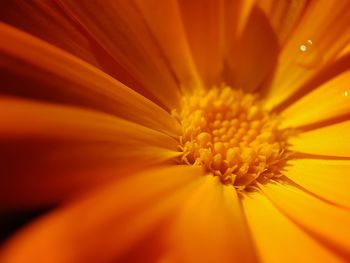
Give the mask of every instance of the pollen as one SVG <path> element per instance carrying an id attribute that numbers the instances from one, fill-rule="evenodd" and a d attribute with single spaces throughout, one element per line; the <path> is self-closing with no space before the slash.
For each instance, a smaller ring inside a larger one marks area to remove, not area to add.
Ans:
<path id="1" fill-rule="evenodd" d="M 179 140 L 179 147 L 182 153 L 180 162 L 190 165 L 201 165 L 209 172 L 219 177 L 222 183 L 232 185 L 238 189 L 245 189 L 249 186 L 253 186 L 257 182 L 280 177 L 283 165 L 289 154 L 286 150 L 286 132 L 278 130 L 278 118 L 264 110 L 261 103 L 258 99 L 257 95 L 244 93 L 240 90 L 235 90 L 228 86 L 223 85 L 213 88 L 206 92 L 199 92 L 193 95 L 183 97 L 180 111 L 174 113 L 181 123 L 182 127 L 182 135 Z"/>

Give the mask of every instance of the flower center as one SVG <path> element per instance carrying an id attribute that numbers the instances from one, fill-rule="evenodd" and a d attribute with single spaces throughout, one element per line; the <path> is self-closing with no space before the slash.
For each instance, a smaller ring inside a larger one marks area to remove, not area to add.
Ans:
<path id="1" fill-rule="evenodd" d="M 180 138 L 180 148 L 182 152 L 181 163 L 192 165 L 203 165 L 209 172 L 220 177 L 223 184 L 231 184 L 238 189 L 244 189 L 248 186 L 252 186 L 257 181 L 263 181 L 281 176 L 280 172 L 288 153 L 286 149 L 286 132 L 277 129 L 278 121 L 277 116 L 270 114 L 262 108 L 261 103 L 257 100 L 257 96 L 252 94 L 245 94 L 239 90 L 234 90 L 227 86 L 213 87 L 209 92 L 203 92 L 183 98 L 181 112 L 173 112 L 181 122 L 183 134 Z"/>

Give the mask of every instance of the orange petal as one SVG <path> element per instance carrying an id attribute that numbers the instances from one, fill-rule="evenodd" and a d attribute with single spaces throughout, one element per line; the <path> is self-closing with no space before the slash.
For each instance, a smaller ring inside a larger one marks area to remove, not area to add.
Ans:
<path id="1" fill-rule="evenodd" d="M 176 150 L 177 141 L 169 136 L 162 133 L 108 114 L 78 108 L 24 100 L 11 98 L 2 98 L 0 101 L 1 110 L 0 115 L 1 122 L 0 127 L 0 136 L 9 138 L 18 137 L 23 138 L 32 136 L 49 137 L 53 138 L 72 139 L 76 141 L 84 140 L 116 142 L 126 144 L 134 142 L 138 142 L 154 146 L 159 146 L 170 149 Z"/>
<path id="2" fill-rule="evenodd" d="M 203 172 L 200 167 L 182 166 L 173 166 L 173 167 L 147 171 L 143 173 L 117 181 L 104 188 L 69 206 L 55 211 L 46 217 L 29 226 L 8 242 L 4 248 L 0 257 L 1 262 L 8 263 L 16 262 L 51 263 L 108 262 L 114 262 L 134 245 L 152 232 L 188 195 L 188 191 L 193 190 L 192 182 L 196 180 Z"/>
<path id="3" fill-rule="evenodd" d="M 332 79 L 295 102 L 281 113 L 283 119 L 282 128 L 303 126 L 346 114 L 350 112 L 350 89 L 349 85 L 350 81 L 350 69 L 342 74 L 333 79 Z"/>
<path id="4" fill-rule="evenodd" d="M 225 1 L 225 28 L 227 47 L 230 48 L 231 46 L 240 36 L 245 27 L 248 20 L 251 12 L 254 5 L 254 0 L 238 0 L 234 1 Z"/>
<path id="5" fill-rule="evenodd" d="M 154 96 L 169 109 L 173 109 L 178 105 L 179 99 L 179 92 L 177 84 L 172 71 L 157 43 L 146 24 L 144 18 L 135 5 L 133 1 L 114 1 L 108 0 L 101 2 L 87 1 L 89 2 L 59 0 L 58 2 L 65 12 L 82 26 L 94 39 L 97 42 L 140 83 Z"/>
<path id="6" fill-rule="evenodd" d="M 227 60 L 228 64 L 228 75 L 226 76 L 232 87 L 249 91 L 256 90 L 262 82 L 273 69 L 277 61 L 277 57 L 279 50 L 278 41 L 270 25 L 268 20 L 263 12 L 257 8 L 253 8 L 247 21 L 247 23 L 239 39 L 230 46 L 230 48 Z"/>
<path id="7" fill-rule="evenodd" d="M 350 176 L 348 176 L 350 172 L 350 160 L 331 160 L 309 159 L 290 160 L 283 174 L 296 183 L 312 193 L 333 203 L 345 207 L 350 208 L 350 194 L 349 190 L 350 180 Z"/>
<path id="8" fill-rule="evenodd" d="M 43 87 L 32 87 L 28 90 L 20 86 L 5 85 L 4 90 L 10 93 L 20 93 L 20 95 L 29 93 L 33 96 L 37 96 L 65 102 L 80 104 L 106 111 L 153 128 L 173 134 L 177 134 L 180 128 L 178 123 L 165 111 L 153 103 L 96 68 L 73 56 L 49 44 L 5 24 L 0 23 L 0 36 L 2 40 L 0 43 L 0 55 L 4 55 L 5 59 L 0 61 L 10 72 L 13 72 L 39 80 L 40 84 L 45 83 Z M 18 85 L 27 85 L 25 82 Z"/>
<path id="9" fill-rule="evenodd" d="M 249 194 L 243 198 L 243 208 L 259 255 L 260 261 L 258 262 L 274 263 L 287 262 L 285 263 L 304 262 L 343 262 L 333 253 L 325 248 L 318 242 L 310 236 L 281 213 L 262 193 L 255 192 Z"/>
<path id="10" fill-rule="evenodd" d="M 132 170 L 139 169 L 147 165 L 163 162 L 179 155 L 177 151 L 177 142 L 171 137 L 137 124 L 120 119 L 111 115 L 75 108 L 11 99 L 1 99 L 0 104 L 0 120 L 0 142 L 1 148 L 0 155 L 2 171 L 1 178 L 0 204 L 1 208 L 12 207 L 34 206 L 48 204 L 66 199 L 77 193 L 121 175 Z"/>
<path id="11" fill-rule="evenodd" d="M 339 54 L 338 58 L 340 58 L 346 56 L 350 54 L 350 43 L 348 43 Z"/>
<path id="12" fill-rule="evenodd" d="M 350 234 L 349 226 L 350 218 L 350 210 L 345 210 L 322 201 L 306 193 L 291 185 L 276 183 L 272 183 L 262 186 L 260 186 L 263 192 L 278 208 L 281 211 L 295 222 L 306 231 L 313 235 L 323 243 L 330 247 L 334 252 L 339 254 L 348 258 L 350 257 L 350 244 L 349 240 Z"/>
<path id="13" fill-rule="evenodd" d="M 199 72 L 205 84 L 210 87 L 211 85 L 219 83 L 221 81 L 223 66 L 224 44 L 224 0 L 213 1 L 209 0 L 179 0 L 178 2 L 180 7 L 187 38 L 190 46 L 193 57 Z"/>
<path id="14" fill-rule="evenodd" d="M 263 10 L 266 14 L 270 15 L 272 13 L 272 9 L 274 2 L 274 0 L 256 0 L 255 2 L 257 6 Z"/>
<path id="15" fill-rule="evenodd" d="M 350 121 L 344 121 L 344 122 L 305 132 L 302 133 L 294 137 L 291 137 L 288 141 L 290 145 L 290 150 L 310 154 L 322 155 L 344 157 L 350 157 L 350 142 L 349 138 L 350 130 Z"/>
<path id="16" fill-rule="evenodd" d="M 294 29 L 307 6 L 308 0 L 256 0 L 256 4 L 264 11 L 266 15 L 269 19 L 272 26 L 278 37 L 280 43 L 284 43 L 293 29 Z"/>
<path id="17" fill-rule="evenodd" d="M 177 0 L 170 0 L 166 1 L 158 0 L 135 0 L 136 5 L 140 10 L 153 34 L 157 41 L 159 46 L 162 50 L 164 55 L 175 74 L 181 86 L 186 90 L 198 89 L 202 88 L 202 84 L 193 60 L 186 37 Z"/>
<path id="18" fill-rule="evenodd" d="M 150 97 L 127 71 L 120 65 L 95 41 L 85 32 L 83 32 L 79 26 L 64 13 L 54 1 L 38 1 L 30 2 L 19 0 L 13 0 L 1 4 L 0 15 L 1 20 L 20 29 L 38 37 L 77 56 L 95 66 L 114 77 L 126 85 Z"/>
<path id="19" fill-rule="evenodd" d="M 333 61 L 337 56 L 339 52 L 343 49 L 350 39 L 350 27 L 348 26 L 350 22 L 350 2 L 347 0 L 334 1 L 324 0 L 318 1 L 311 1 L 293 33 L 280 54 L 279 63 L 267 97 L 267 108 L 270 109 L 274 108 L 296 92 L 309 80 L 325 66 Z"/>
<path id="20" fill-rule="evenodd" d="M 129 263 L 140 263 L 138 262 L 147 263 L 176 263 L 168 260 L 165 255 L 167 254 L 168 249 L 163 239 L 164 235 L 169 227 L 169 221 L 171 220 L 171 216 L 167 219 L 162 221 L 160 225 L 136 244 L 131 247 L 126 253 L 124 253 L 122 257 L 118 258 L 118 262 Z"/>
<path id="21" fill-rule="evenodd" d="M 174 262 L 256 262 L 255 257 L 246 224 L 235 189 L 231 186 L 223 186 L 216 176 L 207 175 L 203 178 L 201 183 L 189 198 L 181 210 L 179 217 L 175 218 L 174 225 L 171 230 L 170 241 L 170 246 Z"/>
<path id="22" fill-rule="evenodd" d="M 90 44 L 88 39 L 71 23 L 54 3 L 47 1 L 34 2 L 30 3 L 25 1 L 15 0 L 2 3 L 0 11 L 1 20 L 11 25 L 47 41 L 54 45 L 58 46 L 94 65 L 98 65 L 98 62 L 89 47 Z"/>

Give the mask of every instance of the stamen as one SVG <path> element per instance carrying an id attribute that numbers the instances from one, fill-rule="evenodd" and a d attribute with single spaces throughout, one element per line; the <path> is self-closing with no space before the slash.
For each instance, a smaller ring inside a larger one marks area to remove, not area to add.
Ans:
<path id="1" fill-rule="evenodd" d="M 180 148 L 182 152 L 181 162 L 192 165 L 202 165 L 210 172 L 219 177 L 224 184 L 231 184 L 238 189 L 243 189 L 259 180 L 279 177 L 281 168 L 286 158 L 289 154 L 286 150 L 286 132 L 278 130 L 278 120 L 276 116 L 270 114 L 263 109 L 255 94 L 245 94 L 239 90 L 234 90 L 227 86 L 213 87 L 206 93 L 202 92 L 183 98 L 181 111 L 172 113 L 181 121 L 183 133 L 180 139 Z"/>

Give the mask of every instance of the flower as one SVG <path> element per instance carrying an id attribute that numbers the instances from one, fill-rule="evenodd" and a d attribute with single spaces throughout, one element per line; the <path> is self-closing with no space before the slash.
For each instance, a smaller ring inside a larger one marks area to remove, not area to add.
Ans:
<path id="1" fill-rule="evenodd" d="M 277 262 L 347 262 L 350 257 L 350 193 L 348 189 L 350 165 L 349 41 L 350 37 L 350 2 L 346 0 L 238 1 L 190 0 L 78 1 L 74 0 L 28 1 L 15 0 L 1 3 L 0 45 L 1 77 L 0 120 L 1 167 L 0 206 L 3 215 L 19 212 L 49 210 L 13 233 L 4 243 L 0 251 L 0 262 L 8 263 L 29 262 Z"/>

